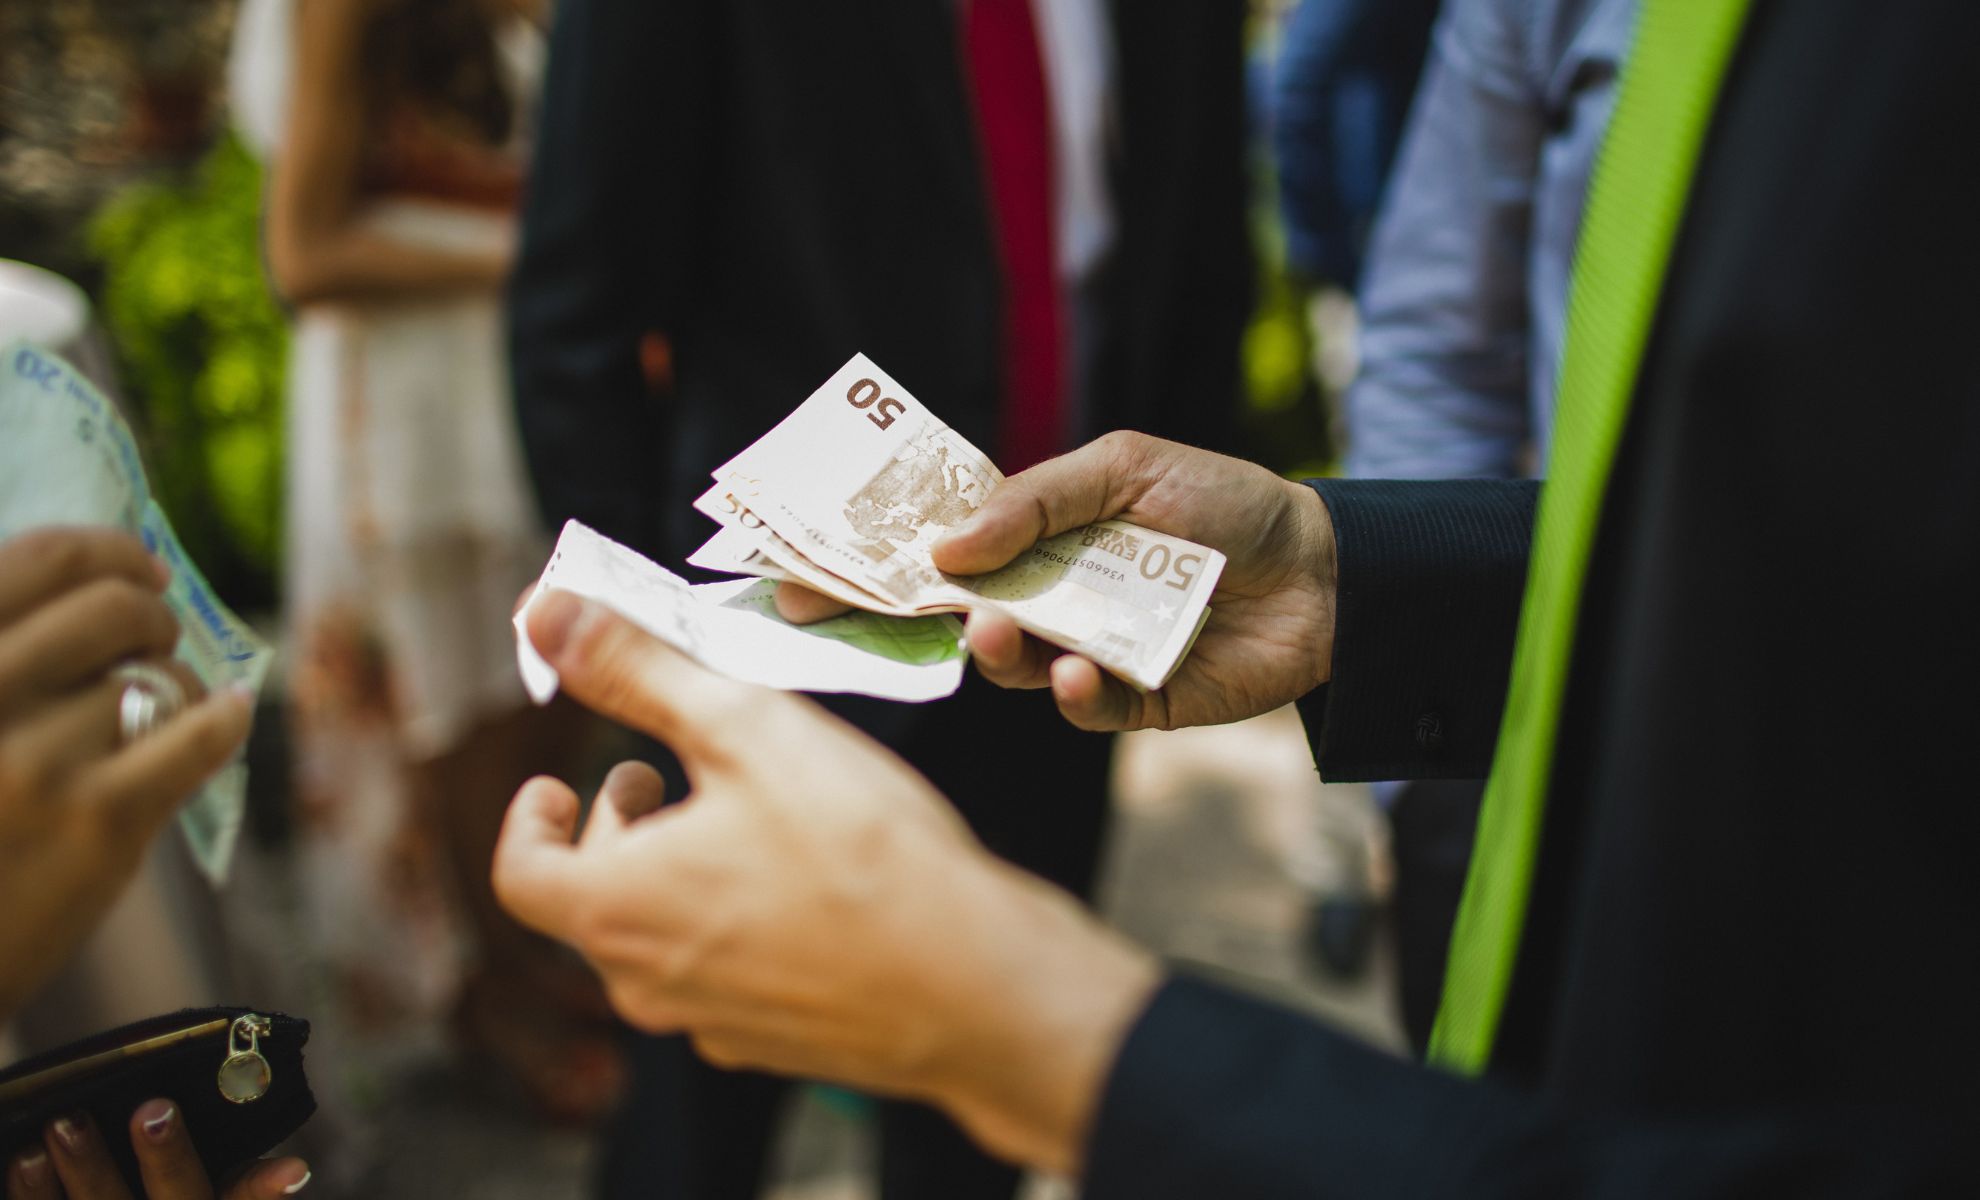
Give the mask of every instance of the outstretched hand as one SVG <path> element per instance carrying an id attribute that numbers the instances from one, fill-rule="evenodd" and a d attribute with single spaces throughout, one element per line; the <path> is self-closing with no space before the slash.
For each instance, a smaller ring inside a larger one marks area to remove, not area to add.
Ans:
<path id="1" fill-rule="evenodd" d="M 930 785 L 894 755 L 806 699 L 714 675 L 605 608 L 558 591 L 540 601 L 527 624 L 531 641 L 558 671 L 563 689 L 591 708 L 667 742 L 685 765 L 693 792 L 679 804 L 659 807 L 661 779 L 647 767 L 624 763 L 609 776 L 580 833 L 580 798 L 563 782 L 539 777 L 516 795 L 493 864 L 496 894 L 522 922 L 576 946 L 600 972 L 616 1010 L 645 1031 L 685 1031 L 711 1062 L 820 1077 L 944 1104 L 996 1151 L 1059 1170 L 1071 1168 L 1112 1053 L 1156 978 L 1149 957 L 1101 927 L 1070 897 L 990 856 Z"/>
<path id="2" fill-rule="evenodd" d="M 972 614 L 967 625 L 972 657 L 986 678 L 1011 689 L 1050 687 L 1063 714 L 1076 726 L 1094 730 L 1165 729 L 1230 722 L 1259 714 L 1293 701 L 1329 678 L 1334 620 L 1334 543 L 1331 519 L 1316 493 L 1251 463 L 1139 434 L 1115 433 L 1007 479 L 968 520 L 932 547 L 935 566 L 950 574 L 973 575 L 996 570 L 1045 537 L 1114 517 L 1212 547 L 1228 557 L 1205 627 L 1171 679 L 1159 690 L 1141 693 L 1087 660 L 1024 634 L 1012 620 L 983 609 Z M 779 589 L 778 609 L 792 621 L 818 620 L 844 608 L 788 583 Z"/>

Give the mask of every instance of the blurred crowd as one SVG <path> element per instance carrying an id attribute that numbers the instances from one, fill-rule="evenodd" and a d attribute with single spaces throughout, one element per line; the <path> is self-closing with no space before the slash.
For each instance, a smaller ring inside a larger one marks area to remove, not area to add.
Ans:
<path id="1" fill-rule="evenodd" d="M 583 1134 L 582 1188 L 603 1198 L 759 1196 L 794 1080 L 710 1057 L 585 954 L 519 920 L 490 873 L 512 799 L 537 775 L 658 805 L 698 785 L 665 720 L 629 730 L 566 699 L 532 706 L 516 673 L 514 609 L 570 518 L 676 569 L 708 532 L 691 505 L 711 469 L 775 423 L 853 352 L 868 353 L 1011 475 L 1123 430 L 1253 461 L 1290 478 L 1508 481 L 1490 495 L 1532 519 L 1531 480 L 1550 462 L 1583 215 L 1637 23 L 1639 0 L 1263 0 L 1144 6 L 1112 0 L 937 0 L 873 7 L 661 0 L 65 0 L 0 7 L 0 345 L 21 336 L 61 355 L 123 407 L 139 432 L 161 501 L 218 591 L 280 647 L 258 699 L 178 681 L 184 710 L 151 733 L 129 728 L 127 664 L 168 665 L 176 631 L 146 546 L 99 529 L 41 530 L 0 543 L 0 1015 L 11 1059 L 156 1011 L 236 994 L 309 1019 L 318 1117 L 275 1158 L 229 1183 L 232 1200 L 317 1189 L 384 1195 L 380 1149 L 404 1088 L 439 1059 L 491 1083 L 531 1124 Z M 1467 724 L 1456 695 L 1414 695 L 1396 746 L 1339 772 L 1374 784 L 1372 809 L 1333 793 L 1276 839 L 1281 869 L 1308 884 L 1301 943 L 1317 973 L 1349 982 L 1391 962 L 1405 1056 L 1434 1052 L 1487 786 L 1417 761 L 1486 756 L 1498 718 Z M 929 706 L 823 696 L 821 706 L 913 766 L 989 853 L 1089 905 L 1116 814 L 1117 729 L 1191 720 L 1066 720 L 1068 677 L 994 664 Z M 939 1093 L 821 1069 L 875 1135 L 874 1193 L 889 1200 L 1013 1197 L 1029 1166 L 1077 1166 L 985 1133 Z M 118 1129 L 56 1125 L 6 1165 L 9 1197 L 115 1195 L 107 1143 L 128 1138 L 151 1196 L 211 1196 L 180 1112 L 159 1098 Z M 215 893 L 159 830 L 199 780 L 239 753 L 250 766 L 248 829 L 230 880 Z M 1301 707 L 1321 765 L 1324 693 L 1298 689 L 1256 711 Z M 1357 538 L 1348 491 L 1324 492 L 1347 563 Z M 1450 598 L 1420 614 L 1426 647 L 1463 620 Z M 1264 485 L 1204 468 L 1207 494 Z M 1011 748 L 1042 770 L 1014 779 Z M 1425 545 L 1454 526 L 1424 518 Z"/>

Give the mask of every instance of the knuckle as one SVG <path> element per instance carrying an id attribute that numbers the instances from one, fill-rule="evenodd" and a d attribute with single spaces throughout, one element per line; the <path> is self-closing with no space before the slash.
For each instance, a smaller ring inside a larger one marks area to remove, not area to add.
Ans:
<path id="1" fill-rule="evenodd" d="M 708 949 L 708 939 L 704 936 L 687 936 L 666 940 L 659 945 L 654 957 L 652 976 L 659 990 L 665 994 L 680 994 L 686 992 L 700 978 Z"/>
<path id="2" fill-rule="evenodd" d="M 628 1022 L 647 1034 L 665 1032 L 659 1007 L 648 1002 L 647 997 L 620 972 L 607 970 L 603 979 L 607 1000 L 612 1009 Z"/>
<path id="3" fill-rule="evenodd" d="M 1108 455 L 1123 473 L 1132 473 L 1149 455 L 1158 441 L 1146 434 L 1130 430 L 1118 430 L 1105 435 L 1102 441 Z"/>
<path id="4" fill-rule="evenodd" d="M 584 682 L 584 686 L 601 701 L 617 704 L 626 701 L 636 689 L 640 663 L 643 657 L 628 625 L 614 614 L 597 613 L 579 623 L 560 668 L 568 674 L 574 671 Z"/>
<path id="5" fill-rule="evenodd" d="M 1069 708 L 1061 704 L 1062 711 L 1073 725 L 1086 732 L 1109 732 L 1135 728 L 1136 724 L 1129 717 L 1126 706 L 1109 701 L 1103 692 L 1103 696 L 1094 702 Z"/>
<path id="6" fill-rule="evenodd" d="M 570 943 L 584 953 L 593 953 L 610 944 L 616 920 L 608 904 L 595 894 L 586 892 L 575 896 L 571 906 L 569 923 L 565 936 Z"/>
<path id="7" fill-rule="evenodd" d="M 1019 503 L 1027 503 L 1031 510 L 1030 517 L 1039 537 L 1049 536 L 1060 523 L 1056 521 L 1052 506 L 1047 497 L 1034 487 L 1027 486 L 1018 496 Z"/>
<path id="8" fill-rule="evenodd" d="M 1130 430 L 1113 430 L 1099 437 L 1097 444 L 1106 452 L 1113 455 L 1121 455 L 1130 453 L 1142 435 Z"/>
<path id="9" fill-rule="evenodd" d="M 15 539 L 13 549 L 29 567 L 61 586 L 68 586 L 89 576 L 91 558 L 88 541 L 72 530 L 50 528 L 27 532 Z"/>
<path id="10" fill-rule="evenodd" d="M 649 986 L 634 973 L 608 969 L 605 973 L 605 990 L 608 1003 L 626 1022 L 643 1033 L 655 1035 L 671 1034 L 680 1031 L 683 1025 L 682 1013 L 666 994 Z"/>
<path id="11" fill-rule="evenodd" d="M 1061 711 L 1069 723 L 1078 729 L 1087 732 L 1108 732 L 1111 728 L 1110 724 L 1084 709 L 1062 706 Z"/>
<path id="12" fill-rule="evenodd" d="M 711 1065 L 721 1069 L 732 1070 L 746 1065 L 748 1058 L 740 1044 L 723 1034 L 711 1032 L 697 1032 L 690 1035 L 690 1039 L 697 1053 Z"/>
<path id="13" fill-rule="evenodd" d="M 187 665 L 174 659 L 166 659 L 156 664 L 176 679 L 185 693 L 188 703 L 197 703 L 206 696 L 206 690 L 204 683 L 194 671 Z"/>
<path id="14" fill-rule="evenodd" d="M 622 633 L 622 619 L 600 606 L 587 606 L 585 614 L 577 620 L 572 630 L 568 656 L 583 666 L 594 667 L 610 660 Z"/>
<path id="15" fill-rule="evenodd" d="M 47 765 L 38 758 L 23 754 L 19 750 L 0 744 L 0 803 L 11 809 L 18 803 L 25 806 L 48 798 L 51 782 Z"/>
<path id="16" fill-rule="evenodd" d="M 238 743 L 238 732 L 229 721 L 210 712 L 202 712 L 188 735 L 190 760 L 209 771 L 218 767 L 232 754 Z"/>
<path id="17" fill-rule="evenodd" d="M 776 707 L 770 694 L 759 693 L 745 685 L 723 679 L 722 686 L 710 687 L 697 700 L 696 707 L 714 729 L 732 730 L 763 721 L 774 715 Z"/>
<path id="18" fill-rule="evenodd" d="M 197 1194 L 195 1190 L 206 1183 L 205 1171 L 198 1159 L 187 1152 L 188 1148 L 183 1139 L 183 1121 L 173 1121 L 162 1144 L 141 1136 L 132 1138 L 133 1145 L 141 1159 L 147 1163 L 147 1172 L 168 1186 L 164 1190 L 167 1195 Z M 137 1122 L 133 1120 L 131 1133 L 138 1133 Z"/>
<path id="19" fill-rule="evenodd" d="M 134 828 L 140 823 L 129 821 L 121 812 L 116 798 L 97 785 L 82 785 L 72 799 L 73 815 L 70 822 L 70 835 L 93 858 L 113 865 L 135 856 L 133 846 L 143 841 L 150 830 Z"/>
<path id="20" fill-rule="evenodd" d="M 127 629 L 146 644 L 168 644 L 177 639 L 178 625 L 169 608 L 157 596 L 126 580 L 104 580 L 94 586 L 103 617 L 119 623 L 117 627 Z"/>

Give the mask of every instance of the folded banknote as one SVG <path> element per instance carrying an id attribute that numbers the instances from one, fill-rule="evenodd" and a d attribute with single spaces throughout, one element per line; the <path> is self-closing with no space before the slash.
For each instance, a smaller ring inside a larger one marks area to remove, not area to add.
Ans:
<path id="1" fill-rule="evenodd" d="M 550 591 L 561 590 L 602 603 L 712 670 L 745 681 L 791 690 L 858 693 L 902 701 L 927 701 L 951 694 L 960 685 L 966 660 L 961 625 L 953 616 L 935 615 L 902 619 L 857 612 L 808 626 L 791 626 L 774 611 L 774 581 L 748 578 L 696 586 L 574 520 L 567 523 L 539 581 L 515 619 L 519 667 L 528 690 L 538 703 L 545 703 L 560 685 L 555 670 L 535 651 L 526 634 L 528 614 Z"/>
<path id="2" fill-rule="evenodd" d="M 73 368 L 45 349 L 16 342 L 0 351 L 0 539 L 44 525 L 109 525 L 132 532 L 171 567 L 172 580 L 163 598 L 182 630 L 174 656 L 191 668 L 209 690 L 240 684 L 258 691 L 270 667 L 271 651 L 252 629 L 221 602 L 183 549 L 165 515 L 152 498 L 135 442 L 119 411 Z M 238 760 L 224 768 L 180 811 L 180 824 L 202 872 L 217 883 L 225 879 L 244 814 L 246 767 Z"/>

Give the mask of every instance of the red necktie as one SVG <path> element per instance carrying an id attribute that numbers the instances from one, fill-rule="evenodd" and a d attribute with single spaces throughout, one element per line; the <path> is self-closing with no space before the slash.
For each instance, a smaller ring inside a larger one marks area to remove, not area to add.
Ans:
<path id="1" fill-rule="evenodd" d="M 965 55 L 974 98 L 986 187 L 1003 278 L 1002 363 L 1004 372 L 999 465 L 1010 473 L 1065 450 L 1068 439 L 1064 358 L 1065 327 L 1056 268 L 1055 203 L 1051 113 L 1030 0 L 968 0 L 964 29 Z"/>

